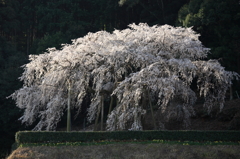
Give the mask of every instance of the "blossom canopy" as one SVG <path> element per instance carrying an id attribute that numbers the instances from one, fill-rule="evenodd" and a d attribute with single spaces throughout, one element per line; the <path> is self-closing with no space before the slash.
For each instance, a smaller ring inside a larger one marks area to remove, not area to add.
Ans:
<path id="1" fill-rule="evenodd" d="M 162 113 L 167 112 L 168 107 L 172 101 L 177 101 L 177 110 L 182 116 L 186 126 L 189 124 L 187 119 L 194 114 L 193 106 L 197 98 L 196 90 L 192 90 L 191 85 L 195 79 L 198 91 L 205 99 L 205 105 L 210 112 L 213 105 L 219 104 L 221 109 L 223 106 L 225 94 L 233 79 L 238 76 L 236 73 L 227 71 L 221 66 L 217 60 L 205 60 L 210 50 L 204 47 L 198 39 L 199 35 L 194 32 L 191 28 L 173 27 L 168 25 L 158 26 L 156 25 L 151 27 L 146 24 L 140 23 L 139 25 L 131 24 L 128 29 L 120 30 L 116 30 L 111 33 L 105 31 L 101 31 L 94 33 L 89 33 L 84 37 L 73 40 L 72 44 L 66 44 L 59 50 L 51 48 L 46 52 L 42 54 L 29 56 L 30 62 L 23 66 L 24 71 L 20 79 L 23 83 L 23 87 L 15 92 L 11 96 L 16 102 L 17 107 L 25 110 L 21 119 L 23 123 L 31 124 L 38 119 L 40 119 L 34 130 L 54 130 L 61 119 L 67 106 L 67 84 L 70 83 L 73 91 L 71 102 L 78 114 L 85 96 L 91 97 L 91 103 L 87 110 L 89 123 L 95 119 L 101 105 L 102 96 L 106 98 L 115 96 L 118 101 L 113 110 L 111 110 L 106 122 L 108 130 L 142 130 L 141 116 L 145 114 L 149 106 L 144 100 L 155 104 Z"/>

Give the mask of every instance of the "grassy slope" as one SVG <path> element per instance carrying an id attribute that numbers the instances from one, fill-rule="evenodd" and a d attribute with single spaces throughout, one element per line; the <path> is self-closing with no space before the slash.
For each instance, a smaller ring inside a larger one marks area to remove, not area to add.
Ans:
<path id="1" fill-rule="evenodd" d="M 19 148 L 12 153 L 7 159 L 48 159 L 97 159 L 110 159 L 114 158 L 118 159 L 149 159 L 160 158 L 166 159 L 170 158 L 177 159 L 200 159 L 204 158 L 213 159 L 233 159 L 240 158 L 240 152 L 239 154 L 240 146 L 238 145 L 187 145 L 159 143 L 150 143 L 146 144 L 140 143 L 114 143 L 116 144 L 98 145 L 72 146 L 41 146 L 25 147 Z"/>

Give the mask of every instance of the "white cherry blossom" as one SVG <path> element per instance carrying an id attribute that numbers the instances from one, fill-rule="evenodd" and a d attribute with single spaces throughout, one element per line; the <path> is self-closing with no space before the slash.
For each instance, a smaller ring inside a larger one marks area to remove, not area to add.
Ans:
<path id="1" fill-rule="evenodd" d="M 81 106 L 85 96 L 90 94 L 91 98 L 91 103 L 88 109 L 88 118 L 89 122 L 94 121 L 101 105 L 101 96 L 116 96 L 118 100 L 117 104 L 108 116 L 107 122 L 107 129 L 111 131 L 116 130 L 142 130 L 141 117 L 145 115 L 147 110 L 148 104 L 142 102 L 148 93 L 148 101 L 157 105 L 158 109 L 163 113 L 167 113 L 166 117 L 171 115 L 167 110 L 172 101 L 179 102 L 176 106 L 175 112 L 183 119 L 185 125 L 189 125 L 189 117 L 194 114 L 193 107 L 197 97 L 194 91 L 190 87 L 195 78 L 197 81 L 197 85 L 200 93 L 205 99 L 205 106 L 210 112 L 213 105 L 219 104 L 221 110 L 223 106 L 225 94 L 233 79 L 238 77 L 237 73 L 225 71 L 223 67 L 215 60 L 204 61 L 209 53 L 210 49 L 204 47 L 198 39 L 199 35 L 194 32 L 191 28 L 173 27 L 168 25 L 158 26 L 156 25 L 151 27 L 146 24 L 140 23 L 139 25 L 131 24 L 128 29 L 122 30 L 116 30 L 112 33 L 101 31 L 94 33 L 90 33 L 83 37 L 73 40 L 72 44 L 63 45 L 62 49 L 58 50 L 54 48 L 50 48 L 47 52 L 39 55 L 29 55 L 30 62 L 22 67 L 25 69 L 22 75 L 19 79 L 23 82 L 23 87 L 10 96 L 16 101 L 17 108 L 24 109 L 24 113 L 21 119 L 23 123 L 32 124 L 37 120 L 39 121 L 34 130 L 54 130 L 61 118 L 67 108 L 67 94 L 69 81 L 73 91 L 71 97 L 72 106 L 79 110 L 76 114 L 81 110 Z"/>

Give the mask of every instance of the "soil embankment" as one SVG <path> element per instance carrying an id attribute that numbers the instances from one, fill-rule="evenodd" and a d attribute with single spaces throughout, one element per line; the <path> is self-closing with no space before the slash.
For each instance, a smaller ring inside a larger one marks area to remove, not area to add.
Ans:
<path id="1" fill-rule="evenodd" d="M 12 153 L 7 159 L 81 159 L 142 159 L 165 159 L 169 158 L 174 159 L 220 159 L 233 159 L 240 158 L 239 145 L 215 145 L 217 146 L 209 145 L 187 145 L 169 144 L 153 143 L 149 144 L 131 143 L 124 144 L 117 144 L 99 145 L 77 146 L 62 146 L 58 147 L 42 146 L 31 147 L 19 148 Z"/>

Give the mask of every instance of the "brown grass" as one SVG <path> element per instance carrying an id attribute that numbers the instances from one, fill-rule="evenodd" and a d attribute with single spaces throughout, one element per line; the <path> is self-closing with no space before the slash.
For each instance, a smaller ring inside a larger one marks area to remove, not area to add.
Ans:
<path id="1" fill-rule="evenodd" d="M 239 154 L 240 146 L 238 145 L 220 145 L 214 146 L 210 145 L 206 146 L 198 145 L 186 145 L 153 143 L 146 144 L 134 143 L 127 143 L 123 144 L 117 144 L 99 145 L 77 146 L 57 146 L 59 147 L 41 146 L 29 147 L 19 148 L 12 153 L 7 159 L 235 159 L 240 158 L 240 152 Z"/>

